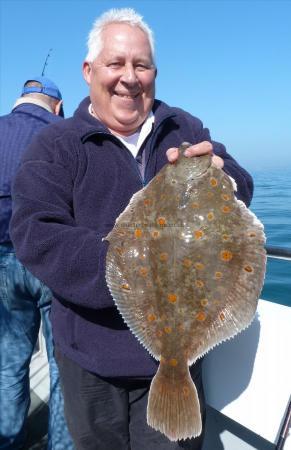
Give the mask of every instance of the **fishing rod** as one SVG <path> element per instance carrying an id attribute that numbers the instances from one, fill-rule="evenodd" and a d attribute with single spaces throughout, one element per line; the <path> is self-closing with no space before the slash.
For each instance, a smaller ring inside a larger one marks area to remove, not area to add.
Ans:
<path id="1" fill-rule="evenodd" d="M 50 49 L 49 50 L 45 60 L 42 71 L 41 76 L 44 76 L 46 67 L 48 64 L 48 60 L 51 55 L 51 53 L 53 49 L 52 48 Z M 62 102 L 60 109 L 59 116 L 63 117 L 64 119 L 64 113 L 63 104 Z"/>
<path id="2" fill-rule="evenodd" d="M 42 71 L 41 76 L 44 76 L 46 66 L 48 65 L 48 59 L 50 56 L 52 49 L 53 48 L 49 49 L 48 53 L 45 60 Z"/>

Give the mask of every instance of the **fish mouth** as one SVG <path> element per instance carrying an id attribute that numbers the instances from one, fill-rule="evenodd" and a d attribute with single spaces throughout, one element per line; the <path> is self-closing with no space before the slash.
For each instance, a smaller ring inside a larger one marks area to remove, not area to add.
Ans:
<path id="1" fill-rule="evenodd" d="M 195 156 L 187 159 L 191 161 L 192 164 L 189 164 L 188 167 L 189 174 L 187 178 L 188 179 L 200 178 L 201 177 L 207 172 L 211 165 L 211 155 L 207 154 L 208 155 Z"/>
<path id="2" fill-rule="evenodd" d="M 185 141 L 180 145 L 179 150 L 179 154 L 185 158 L 178 158 L 178 163 L 182 164 L 186 170 L 187 176 L 186 175 L 187 180 L 192 180 L 196 178 L 203 176 L 207 171 L 211 165 L 211 156 L 213 156 L 209 154 L 197 155 L 199 156 L 185 157 L 184 152 L 191 144 Z"/>

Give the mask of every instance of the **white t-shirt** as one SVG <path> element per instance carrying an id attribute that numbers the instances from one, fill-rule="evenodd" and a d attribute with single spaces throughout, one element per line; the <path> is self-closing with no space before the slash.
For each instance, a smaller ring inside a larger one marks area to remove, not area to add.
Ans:
<path id="1" fill-rule="evenodd" d="M 116 133 L 110 132 L 115 136 L 127 147 L 134 157 L 136 157 L 140 148 L 145 140 L 152 130 L 153 125 L 154 121 L 154 115 L 152 110 L 143 124 L 138 131 L 128 136 L 122 136 Z M 93 111 L 91 103 L 89 106 L 89 113 L 95 117 Z"/>

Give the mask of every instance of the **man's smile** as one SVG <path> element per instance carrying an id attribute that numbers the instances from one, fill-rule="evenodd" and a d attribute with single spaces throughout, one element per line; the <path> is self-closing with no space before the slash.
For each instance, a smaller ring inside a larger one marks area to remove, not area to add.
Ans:
<path id="1" fill-rule="evenodd" d="M 126 93 L 116 92 L 115 90 L 114 95 L 115 95 L 122 98 L 131 99 L 136 99 L 134 98 L 138 97 L 139 93 L 129 94 L 131 93 Z"/>

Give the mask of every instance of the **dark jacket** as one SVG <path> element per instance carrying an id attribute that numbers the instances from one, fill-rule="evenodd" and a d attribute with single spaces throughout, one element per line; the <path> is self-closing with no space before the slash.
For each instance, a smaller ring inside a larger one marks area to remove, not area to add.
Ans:
<path id="1" fill-rule="evenodd" d="M 59 121 L 61 119 L 40 106 L 28 103 L 24 103 L 14 108 L 10 114 L 0 117 L 0 244 L 6 243 L 10 243 L 9 230 L 9 224 L 12 212 L 11 197 L 11 187 L 12 181 L 19 166 L 21 157 L 34 135 L 38 133 L 43 128 L 51 123 Z"/>
<path id="2" fill-rule="evenodd" d="M 81 103 L 73 118 L 42 130 L 26 153 L 16 179 L 14 190 L 15 207 L 11 225 L 11 233 L 17 256 L 29 270 L 50 287 L 54 294 L 52 317 L 54 340 L 65 354 L 86 369 L 104 376 L 150 376 L 156 372 L 156 363 L 125 325 L 113 302 L 105 282 L 105 259 L 108 243 L 101 240 L 113 227 L 115 220 L 127 205 L 132 195 L 144 186 L 135 158 L 103 125 L 88 113 L 89 98 Z M 145 160 L 145 184 L 167 163 L 166 154 L 167 148 L 179 146 L 183 140 L 195 143 L 210 139 L 208 130 L 204 129 L 200 120 L 177 108 L 171 108 L 157 100 L 154 105 L 155 122 L 153 131 L 144 144 Z M 250 176 L 227 154 L 222 144 L 215 144 L 215 152 L 225 160 L 225 171 L 236 180 L 238 187 L 238 196 L 248 204 L 251 198 L 252 182 Z"/>

